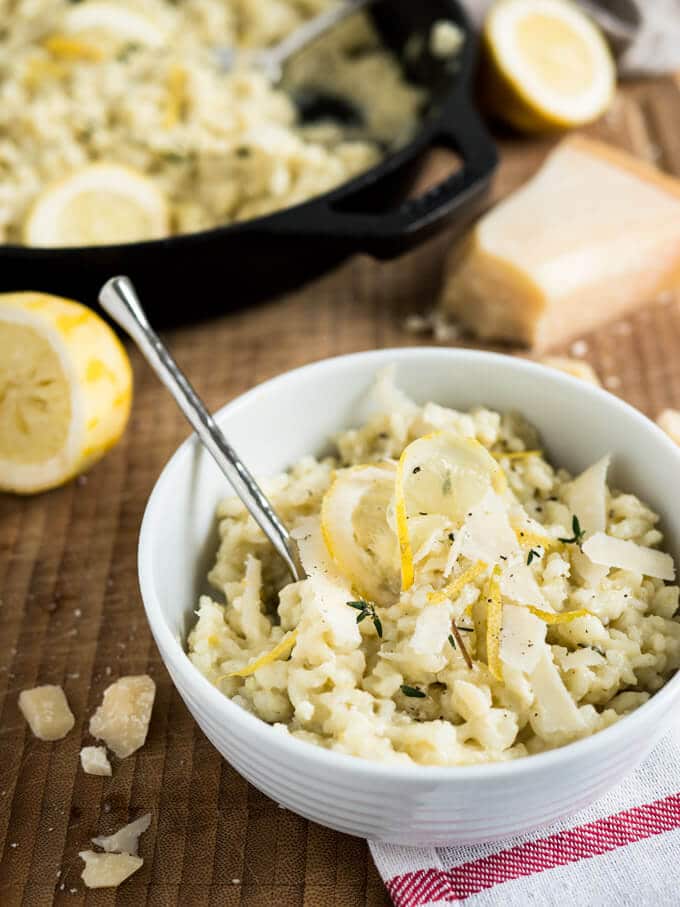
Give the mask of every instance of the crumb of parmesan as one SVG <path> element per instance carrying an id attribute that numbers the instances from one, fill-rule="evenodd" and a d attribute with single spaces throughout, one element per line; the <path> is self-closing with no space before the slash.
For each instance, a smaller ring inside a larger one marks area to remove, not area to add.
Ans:
<path id="1" fill-rule="evenodd" d="M 81 877 L 87 888 L 117 887 L 142 866 L 143 862 L 142 858 L 133 855 L 120 853 L 97 853 L 91 850 L 87 850 L 79 853 L 85 864 Z"/>
<path id="2" fill-rule="evenodd" d="M 19 696 L 18 705 L 29 725 L 32 732 L 36 737 L 44 741 L 52 741 L 62 739 L 74 726 L 75 720 L 67 701 L 63 690 L 60 686 L 52 685 L 45 685 L 22 691 Z"/>
<path id="3" fill-rule="evenodd" d="M 659 426 L 676 444 L 680 445 L 680 411 L 672 409 L 664 409 L 658 416 L 656 421 Z"/>
<path id="4" fill-rule="evenodd" d="M 429 44 L 430 53 L 436 58 L 446 60 L 456 56 L 462 47 L 464 42 L 464 33 L 454 22 L 447 20 L 438 20 L 433 25 L 430 33 Z"/>
<path id="5" fill-rule="evenodd" d="M 105 689 L 102 703 L 90 720 L 89 730 L 93 736 L 104 741 L 108 747 L 121 759 L 131 755 L 144 744 L 147 735 L 155 693 L 155 682 L 147 675 L 122 677 Z"/>
<path id="6" fill-rule="evenodd" d="M 123 853 L 135 856 L 138 854 L 139 837 L 149 828 L 151 821 L 151 813 L 147 813 L 136 820 L 123 827 L 111 835 L 92 838 L 92 843 L 101 848 L 108 853 Z"/>
<path id="7" fill-rule="evenodd" d="M 80 760 L 84 772 L 88 774 L 102 776 L 111 776 L 112 772 L 111 765 L 104 746 L 86 746 L 81 749 L 80 754 Z"/>
<path id="8" fill-rule="evenodd" d="M 539 359 L 540 363 L 546 366 L 560 371 L 571 376 L 582 380 L 595 386 L 602 386 L 599 378 L 593 367 L 587 362 L 577 359 L 567 357 L 555 356 L 550 356 Z"/>

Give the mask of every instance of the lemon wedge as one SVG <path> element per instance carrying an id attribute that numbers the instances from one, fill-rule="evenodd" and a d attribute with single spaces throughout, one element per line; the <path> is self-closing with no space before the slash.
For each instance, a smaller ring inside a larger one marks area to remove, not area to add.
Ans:
<path id="1" fill-rule="evenodd" d="M 395 487 L 395 516 L 401 563 L 402 589 L 407 590 L 414 582 L 414 563 L 409 521 L 414 515 L 433 514 L 445 515 L 456 527 L 462 523 L 466 515 L 485 495 L 490 488 L 500 493 L 506 488 L 507 483 L 502 470 L 484 446 L 474 439 L 463 437 L 449 431 L 442 431 L 427 435 L 415 440 L 404 449 L 398 464 Z"/>
<path id="2" fill-rule="evenodd" d="M 498 0 L 487 16 L 483 32 L 483 43 L 486 57 L 485 78 L 485 93 L 492 111 L 522 131 L 539 132 L 577 127 L 596 119 L 609 107 L 614 94 L 616 77 L 613 59 L 604 38 L 595 24 L 569 0 Z"/>
<path id="3" fill-rule="evenodd" d="M 136 44 L 149 47 L 161 47 L 166 41 L 169 31 L 161 22 L 142 12 L 120 4 L 111 2 L 88 2 L 73 5 L 66 13 L 61 26 L 67 33 L 82 35 L 99 42 L 106 43 L 113 41 L 118 44 Z"/>
<path id="4" fill-rule="evenodd" d="M 389 513 L 393 498 L 395 466 L 390 463 L 373 466 L 357 466 L 338 472 L 331 486 L 323 498 L 321 510 L 321 531 L 326 548 L 342 576 L 350 582 L 352 587 L 361 598 L 381 605 L 394 603 L 399 593 L 399 560 L 396 534 L 390 524 Z"/>
<path id="5" fill-rule="evenodd" d="M 61 298 L 28 292 L 0 295 L 0 490 L 22 493 L 33 493 L 57 486 L 86 469 L 103 455 L 121 436 L 129 416 L 132 386 L 132 373 L 127 355 L 113 332 L 104 321 L 84 306 Z"/>
<path id="6" fill-rule="evenodd" d="M 113 244 L 161 238 L 169 233 L 170 221 L 166 198 L 152 180 L 130 168 L 116 164 L 96 163 L 87 166 L 73 173 L 61 181 L 46 188 L 35 201 L 24 224 L 24 240 L 27 245 L 53 247 Z"/>

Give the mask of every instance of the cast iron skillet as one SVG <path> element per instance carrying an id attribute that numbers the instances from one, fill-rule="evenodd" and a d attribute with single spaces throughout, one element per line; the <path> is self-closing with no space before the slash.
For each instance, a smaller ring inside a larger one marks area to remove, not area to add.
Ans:
<path id="1" fill-rule="evenodd" d="M 465 44 L 454 65 L 433 59 L 426 51 L 417 62 L 405 65 L 410 78 L 426 88 L 431 99 L 413 141 L 365 173 L 322 196 L 265 217 L 197 233 L 148 242 L 80 248 L 43 249 L 0 245 L 0 290 L 43 290 L 95 304 L 98 291 L 107 278 L 123 272 L 133 279 L 155 324 L 180 322 L 248 305 L 293 287 L 325 271 L 353 253 L 360 252 L 387 259 L 411 249 L 446 224 L 466 222 L 486 191 L 497 162 L 496 150 L 473 107 L 469 95 L 475 53 L 474 37 L 458 0 L 386 0 L 374 7 L 373 16 L 386 44 L 400 55 L 409 37 L 416 32 L 427 38 L 432 24 L 439 19 L 452 19 L 465 31 Z M 450 147 L 462 158 L 463 168 L 419 197 L 404 201 L 427 150 L 435 145 Z"/>

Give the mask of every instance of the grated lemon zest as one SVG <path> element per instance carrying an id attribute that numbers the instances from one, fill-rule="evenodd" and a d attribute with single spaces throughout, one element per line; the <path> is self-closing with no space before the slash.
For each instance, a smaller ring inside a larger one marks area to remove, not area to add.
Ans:
<path id="1" fill-rule="evenodd" d="M 97 46 L 69 36 L 60 34 L 54 34 L 43 40 L 43 47 L 54 56 L 63 60 L 98 62 L 102 60 L 104 55 L 101 49 Z"/>
<path id="2" fill-rule="evenodd" d="M 548 624 L 557 624 L 568 623 L 576 619 L 588 616 L 593 616 L 591 612 L 586 609 L 580 609 L 572 611 L 558 613 L 548 612 L 534 606 L 527 606 L 528 610 L 535 616 L 539 618 Z"/>
<path id="3" fill-rule="evenodd" d="M 559 550 L 563 547 L 563 543 L 559 539 L 545 535 L 540 534 L 518 526 L 513 526 L 513 530 L 520 544 L 524 547 L 532 548 L 540 546 L 547 552 Z"/>
<path id="4" fill-rule="evenodd" d="M 440 590 L 428 594 L 428 602 L 440 603 L 446 600 L 454 600 L 462 591 L 465 586 L 471 582 L 488 569 L 488 565 L 484 562 L 480 560 L 462 573 Z"/>
<path id="5" fill-rule="evenodd" d="M 508 452 L 490 451 L 492 457 L 498 461 L 505 459 L 512 460 L 521 460 L 531 458 L 531 457 L 542 456 L 543 451 L 536 449 L 531 450 L 515 451 Z"/>
<path id="6" fill-rule="evenodd" d="M 171 128 L 178 124 L 183 117 L 187 98 L 186 92 L 187 84 L 187 70 L 180 66 L 173 66 L 169 71 L 167 79 L 167 96 L 163 124 L 165 128 Z"/>
<path id="7" fill-rule="evenodd" d="M 503 607 L 499 580 L 501 573 L 500 568 L 497 564 L 491 573 L 486 587 L 487 609 L 487 630 L 486 634 L 487 654 L 487 664 L 492 675 L 499 681 L 503 681 L 503 666 L 500 654 Z"/>
<path id="8" fill-rule="evenodd" d="M 293 648 L 297 640 L 297 628 L 288 634 L 272 649 L 268 652 L 262 654 L 257 659 L 238 671 L 230 672 L 222 677 L 246 677 L 251 675 L 260 668 L 274 662 L 284 655 L 289 653 Z"/>

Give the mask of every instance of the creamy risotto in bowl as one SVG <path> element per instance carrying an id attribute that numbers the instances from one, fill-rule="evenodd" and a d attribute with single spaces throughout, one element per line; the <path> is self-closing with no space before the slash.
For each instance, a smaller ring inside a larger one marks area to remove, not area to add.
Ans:
<path id="1" fill-rule="evenodd" d="M 609 484 L 609 455 L 573 476 L 544 453 L 538 433 L 523 415 L 481 407 L 462 412 L 431 402 L 418 406 L 395 386 L 387 370 L 363 403 L 362 426 L 337 434 L 327 457 L 306 457 L 264 487 L 297 540 L 308 579 L 290 584 L 276 555 L 237 499 L 225 499 L 218 508 L 220 546 L 209 578 L 215 594 L 202 596 L 188 642 L 189 659 L 226 697 L 287 735 L 334 751 L 384 763 L 451 766 L 511 760 L 553 749 L 605 729 L 646 702 L 680 668 L 680 624 L 673 558 L 665 553 L 657 514 L 633 494 Z"/>

